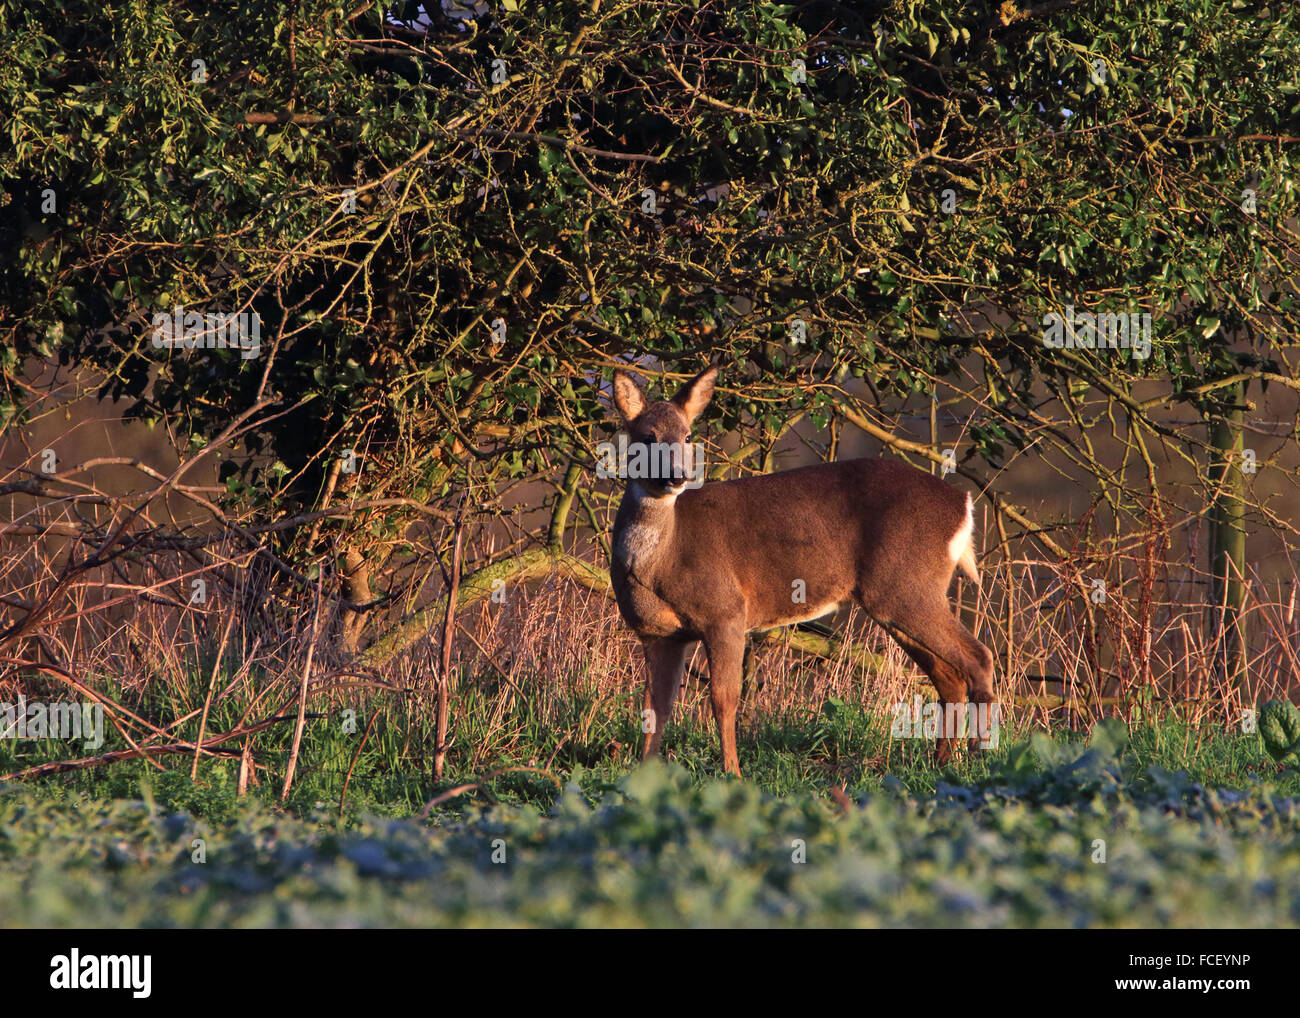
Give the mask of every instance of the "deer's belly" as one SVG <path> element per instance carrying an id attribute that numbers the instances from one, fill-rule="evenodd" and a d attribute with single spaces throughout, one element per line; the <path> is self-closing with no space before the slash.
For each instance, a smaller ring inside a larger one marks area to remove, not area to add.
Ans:
<path id="1" fill-rule="evenodd" d="M 812 604 L 798 603 L 773 607 L 768 612 L 760 613 L 760 617 L 751 621 L 750 629 L 768 628 L 795 624 L 814 620 L 833 613 L 851 604 L 848 600 L 830 600 L 825 602 Z"/>

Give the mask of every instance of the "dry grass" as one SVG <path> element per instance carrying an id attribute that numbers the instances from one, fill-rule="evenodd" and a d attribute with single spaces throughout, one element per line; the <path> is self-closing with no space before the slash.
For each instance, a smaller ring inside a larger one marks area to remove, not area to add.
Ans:
<path id="1" fill-rule="evenodd" d="M 429 638 L 382 667 L 363 667 L 339 649 L 339 600 L 327 591 L 317 614 L 314 583 L 293 583 L 278 564 L 229 531 L 190 545 L 147 527 L 125 533 L 98 562 L 86 559 L 108 532 L 102 523 L 88 528 L 67 504 L 43 501 L 0 528 L 0 703 L 27 698 L 100 700 L 118 732 L 118 744 L 153 754 L 248 757 L 297 714 L 303 673 L 308 673 L 306 708 L 316 712 L 347 705 L 367 716 L 384 709 L 417 732 L 432 717 L 440 627 L 431 625 Z M 1168 554 L 1168 538 L 1154 519 L 1147 533 L 1091 548 L 1064 564 L 1038 557 L 1028 539 L 1001 540 L 986 527 L 981 590 L 959 581 L 955 594 L 963 621 L 994 651 L 1005 723 L 1015 729 L 1033 725 L 1078 727 L 1106 715 L 1177 711 L 1185 721 L 1237 723 L 1244 710 L 1269 697 L 1290 695 L 1300 672 L 1300 628 L 1295 619 L 1296 572 L 1270 586 L 1251 575 L 1245 614 L 1250 676 L 1245 683 L 1229 682 L 1216 655 L 1206 576 Z M 463 769 L 480 770 L 525 749 L 541 728 L 563 744 L 587 746 L 609 717 L 639 718 L 643 674 L 637 646 L 608 597 L 576 584 L 553 578 L 465 608 L 456 618 L 453 731 L 460 730 Z M 740 720 L 809 715 L 832 697 L 880 713 L 929 689 L 904 655 L 857 610 L 830 621 L 841 642 L 827 659 L 800 652 L 784 637 L 756 644 Z M 704 654 L 695 651 L 679 709 L 706 724 L 710 716 Z M 427 558 L 405 564 L 407 575 L 434 577 L 418 589 L 418 601 L 428 603 L 442 593 L 437 569 Z M 401 619 L 396 601 L 371 613 L 372 635 Z M 493 538 L 479 533 L 468 544 L 471 566 L 491 551 Z M 854 648 L 882 655 L 882 666 L 864 676 Z M 32 528 L 65 536 L 62 544 L 32 539 Z M 1095 579 L 1105 579 L 1105 599 L 1089 597 Z M 205 584 L 205 599 L 192 600 L 196 580 Z M 316 560 L 328 575 L 330 555 Z"/>

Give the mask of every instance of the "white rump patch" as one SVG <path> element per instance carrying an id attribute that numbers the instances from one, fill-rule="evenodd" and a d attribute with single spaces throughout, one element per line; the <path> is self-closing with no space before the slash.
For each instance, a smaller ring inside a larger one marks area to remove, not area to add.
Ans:
<path id="1" fill-rule="evenodd" d="M 966 512 L 964 522 L 948 543 L 948 552 L 951 559 L 954 563 L 958 562 L 971 546 L 974 527 L 973 502 L 971 495 L 966 493 Z"/>

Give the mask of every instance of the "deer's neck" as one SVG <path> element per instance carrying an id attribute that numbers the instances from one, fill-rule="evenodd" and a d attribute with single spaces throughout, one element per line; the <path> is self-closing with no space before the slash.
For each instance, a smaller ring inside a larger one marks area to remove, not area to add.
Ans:
<path id="1" fill-rule="evenodd" d="M 614 555 L 620 565 L 630 574 L 644 578 L 652 574 L 672 545 L 676 526 L 676 495 L 652 497 L 634 480 L 629 485 L 624 495 L 616 518 Z"/>

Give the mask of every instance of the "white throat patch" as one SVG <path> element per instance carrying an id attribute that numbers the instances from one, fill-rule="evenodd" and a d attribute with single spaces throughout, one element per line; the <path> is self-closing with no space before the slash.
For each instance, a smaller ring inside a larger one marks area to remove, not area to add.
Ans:
<path id="1" fill-rule="evenodd" d="M 654 553 L 662 538 L 662 527 L 653 523 L 634 522 L 618 533 L 614 549 L 615 558 L 630 572 Z M 671 511 L 678 495 L 672 493 L 654 499 L 635 481 L 629 486 L 629 496 L 636 505 L 651 513 Z"/>

